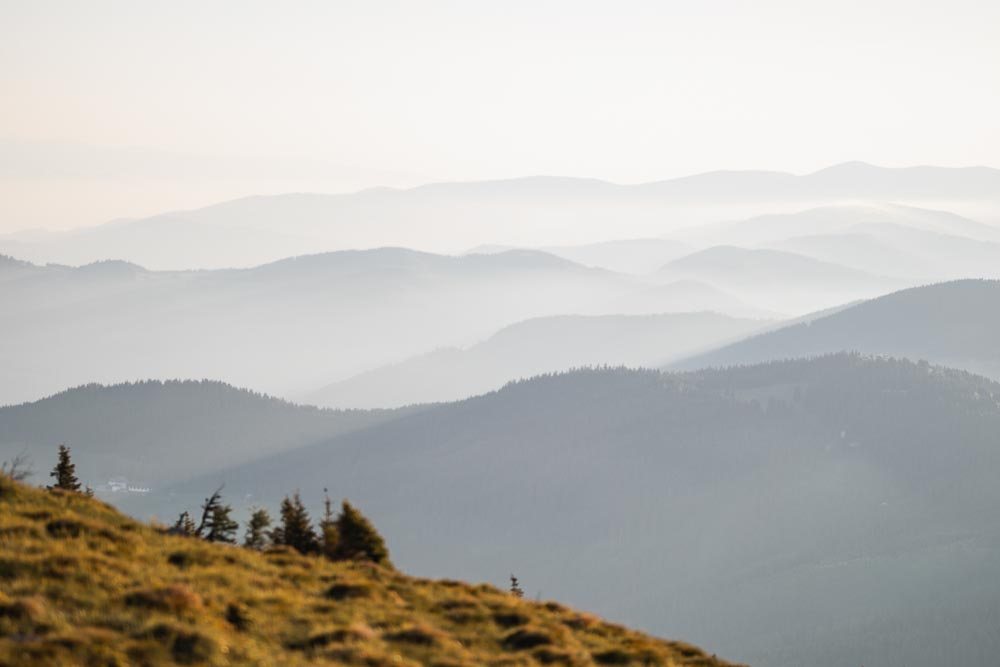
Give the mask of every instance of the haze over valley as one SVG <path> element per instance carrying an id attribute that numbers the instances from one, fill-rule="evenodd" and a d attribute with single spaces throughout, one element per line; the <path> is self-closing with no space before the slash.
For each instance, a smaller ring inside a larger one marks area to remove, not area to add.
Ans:
<path id="1" fill-rule="evenodd" d="M 0 6 L 0 604 L 0 667 L 226 665 L 803 667 L 995 667 L 1000 655 L 1000 92 L 995 83 L 1000 5 L 978 2 L 657 2 L 365 3 L 79 3 L 45 0 Z"/>

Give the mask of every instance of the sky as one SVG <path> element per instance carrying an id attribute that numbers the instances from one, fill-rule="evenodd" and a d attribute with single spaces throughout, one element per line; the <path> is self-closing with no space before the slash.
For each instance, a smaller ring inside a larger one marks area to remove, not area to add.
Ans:
<path id="1" fill-rule="evenodd" d="M 295 191 L 341 192 L 382 185 L 404 187 L 432 181 L 489 179 L 542 174 L 600 178 L 628 184 L 719 169 L 768 169 L 804 173 L 852 159 L 883 165 L 1000 166 L 1000 38 L 1000 4 L 994 1 L 786 0 L 617 1 L 547 0 L 488 2 L 463 1 L 187 2 L 0 0 L 0 233 L 36 228 L 63 229 L 199 206 L 239 196 Z"/>

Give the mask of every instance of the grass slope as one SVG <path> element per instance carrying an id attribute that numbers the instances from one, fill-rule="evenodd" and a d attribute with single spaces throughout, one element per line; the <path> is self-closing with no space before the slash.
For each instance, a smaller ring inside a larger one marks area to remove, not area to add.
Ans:
<path id="1" fill-rule="evenodd" d="M 0 476 L 0 665 L 24 667 L 35 665 L 146 665 L 179 664 L 228 665 L 566 665 L 621 664 L 710 666 L 726 664 L 689 645 L 655 639 L 553 603 L 528 602 L 490 586 L 417 579 L 372 564 L 331 562 L 282 549 L 261 553 L 168 535 L 155 528 L 132 521 L 100 502 L 76 494 L 32 489 Z"/>

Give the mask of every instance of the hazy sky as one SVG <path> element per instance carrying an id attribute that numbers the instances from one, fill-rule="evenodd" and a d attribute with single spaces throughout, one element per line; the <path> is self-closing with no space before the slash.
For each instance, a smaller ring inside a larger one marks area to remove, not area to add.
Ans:
<path id="1" fill-rule="evenodd" d="M 804 172 L 854 158 L 888 166 L 919 164 L 1000 166 L 1000 3 L 993 0 L 908 1 L 665 1 L 340 2 L 61 2 L 0 0 L 0 232 L 39 226 L 62 228 L 208 203 L 239 195 L 297 190 L 336 192 L 368 186 L 541 174 L 589 176 L 624 182 L 647 181 L 720 168 L 762 168 Z"/>

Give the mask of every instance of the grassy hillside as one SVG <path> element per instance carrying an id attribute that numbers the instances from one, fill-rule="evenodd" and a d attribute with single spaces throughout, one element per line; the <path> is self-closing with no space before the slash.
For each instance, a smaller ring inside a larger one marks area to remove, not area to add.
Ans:
<path id="1" fill-rule="evenodd" d="M 372 564 L 331 562 L 280 548 L 263 553 L 170 535 L 129 519 L 100 502 L 69 492 L 45 492 L 0 477 L 0 665 L 26 667 L 33 665 L 159 665 L 163 664 L 244 665 L 537 665 L 721 665 L 726 664 L 686 644 L 658 640 L 553 603 L 528 602 L 490 586 L 417 579 Z"/>

